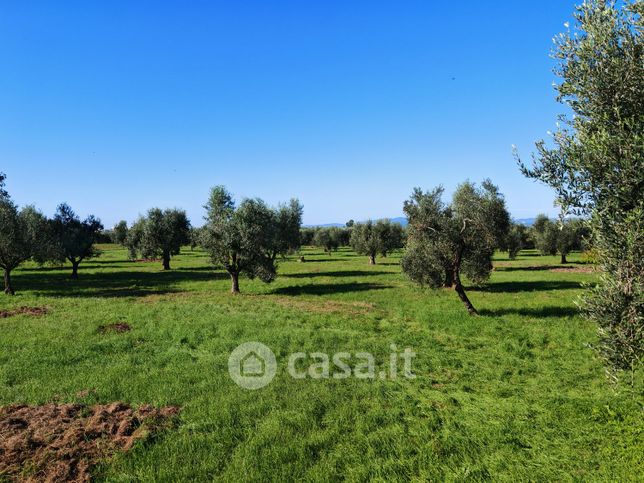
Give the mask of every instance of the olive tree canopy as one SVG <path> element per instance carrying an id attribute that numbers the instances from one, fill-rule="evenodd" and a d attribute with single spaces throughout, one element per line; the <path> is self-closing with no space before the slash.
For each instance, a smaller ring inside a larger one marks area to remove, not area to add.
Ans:
<path id="1" fill-rule="evenodd" d="M 350 240 L 351 246 L 358 254 L 369 256 L 369 264 L 376 264 L 376 257 L 379 253 L 385 258 L 391 251 L 402 247 L 403 235 L 403 230 L 401 225 L 397 223 L 392 223 L 389 219 L 375 221 L 375 224 L 372 220 L 362 223 L 353 224 Z"/>
<path id="2" fill-rule="evenodd" d="M 245 199 L 237 207 L 231 195 L 224 186 L 215 186 L 211 191 L 209 199 L 205 207 L 207 211 L 202 239 L 204 248 L 209 252 L 213 265 L 224 268 L 231 276 L 231 292 L 235 294 L 239 293 L 239 276 L 243 274 L 252 279 L 257 278 L 268 283 L 276 278 L 276 257 L 298 247 L 302 209 L 297 200 L 292 200 L 289 205 L 272 209 L 259 199 Z"/>
<path id="3" fill-rule="evenodd" d="M 572 112 L 572 116 L 561 115 L 552 143 L 538 142 L 531 167 L 518 159 L 523 174 L 553 187 L 564 212 L 590 212 L 594 244 L 603 272 L 600 284 L 588 296 L 584 305 L 585 314 L 600 325 L 601 353 L 613 367 L 620 369 L 633 368 L 642 361 L 644 354 L 644 158 L 644 48 L 641 31 L 644 27 L 644 1 L 625 1 L 618 8 L 615 1 L 587 0 L 575 9 L 575 23 L 565 32 L 556 37 L 553 56 L 557 62 L 554 72 L 561 80 L 555 85 L 558 100 Z"/>
<path id="4" fill-rule="evenodd" d="M 125 245 L 127 238 L 128 230 L 128 226 L 126 220 L 121 220 L 113 227 L 111 235 L 111 241 L 116 244 Z"/>
<path id="5" fill-rule="evenodd" d="M 68 260 L 72 265 L 72 271 L 71 278 L 78 279 L 78 266 L 83 260 L 99 256 L 101 252 L 94 246 L 100 233 L 103 229 L 102 222 L 90 214 L 85 220 L 81 220 L 68 204 L 64 203 L 59 205 L 53 220 L 53 228 L 56 239 L 56 249 L 52 258 L 59 261 Z"/>
<path id="6" fill-rule="evenodd" d="M 3 271 L 4 281 L 4 292 L 11 295 L 15 293 L 11 279 L 11 272 L 21 264 L 30 259 L 34 259 L 39 262 L 45 261 L 52 246 L 51 228 L 46 217 L 39 212 L 32 206 L 27 206 L 21 210 L 14 204 L 5 188 L 5 175 L 0 172 L 0 267 Z"/>
<path id="7" fill-rule="evenodd" d="M 49 226 L 47 219 L 31 205 L 19 210 L 7 196 L 1 196 L 0 201 L 0 266 L 4 273 L 4 292 L 11 295 L 15 293 L 11 279 L 11 272 L 21 264 L 26 261 L 33 258 L 40 262 L 44 260 L 48 249 L 47 245 L 51 242 Z"/>
<path id="8" fill-rule="evenodd" d="M 185 211 L 177 209 L 168 209 L 162 210 L 158 208 L 153 208 L 148 211 L 147 215 L 142 222 L 142 231 L 137 233 L 139 246 L 144 258 L 161 258 L 162 264 L 164 270 L 169 270 L 171 257 L 180 253 L 181 246 L 190 243 L 190 224 Z"/>
<path id="9" fill-rule="evenodd" d="M 462 273 L 475 283 L 486 281 L 492 269 L 492 258 L 495 248 L 499 247 L 507 236 L 510 220 L 503 197 L 490 181 L 486 179 L 479 188 L 469 181 L 458 186 L 449 205 L 442 201 L 443 190 L 442 186 L 426 193 L 416 187 L 411 197 L 404 205 L 404 211 L 409 221 L 406 248 L 402 261 L 402 268 L 409 278 L 417 283 L 435 288 L 445 285 L 452 285 L 470 314 L 478 313 L 465 292 L 461 279 Z"/>

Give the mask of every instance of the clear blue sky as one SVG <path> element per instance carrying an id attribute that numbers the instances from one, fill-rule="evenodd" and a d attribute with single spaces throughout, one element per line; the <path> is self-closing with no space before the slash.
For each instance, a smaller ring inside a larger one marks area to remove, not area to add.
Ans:
<path id="1" fill-rule="evenodd" d="M 209 187 L 224 183 L 238 198 L 259 196 L 272 204 L 297 196 L 305 206 L 305 224 L 401 216 L 403 203 L 415 185 L 426 189 L 442 183 L 449 193 L 461 180 L 490 178 L 499 185 L 515 218 L 530 217 L 540 212 L 555 214 L 552 191 L 521 177 L 511 154 L 512 143 L 527 157 L 536 139 L 546 137 L 561 109 L 554 99 L 551 50 L 553 37 L 572 16 L 573 0 L 436 2 L 432 1 L 249 1 L 239 2 L 189 1 L 29 2 L 4 0 L 0 5 L 0 169 L 8 175 L 8 189 L 18 204 L 33 203 L 49 215 L 64 200 L 82 215 L 96 213 L 108 227 L 121 218 L 131 221 L 152 206 L 185 208 L 195 224 L 200 224 Z"/>

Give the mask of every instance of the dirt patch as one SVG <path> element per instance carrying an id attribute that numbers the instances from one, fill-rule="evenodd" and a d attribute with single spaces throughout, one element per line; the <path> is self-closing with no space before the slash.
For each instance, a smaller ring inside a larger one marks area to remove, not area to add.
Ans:
<path id="1" fill-rule="evenodd" d="M 142 263 L 147 263 L 158 262 L 162 261 L 161 259 L 157 258 L 144 258 L 140 259 L 133 259 L 130 261 Z"/>
<path id="2" fill-rule="evenodd" d="M 96 405 L 91 407 L 75 404 L 49 404 L 41 406 L 14 405 L 0 408 L 0 481 L 4 477 L 17 481 L 62 481 L 85 482 L 90 480 L 90 470 L 96 464 L 120 451 L 128 451 L 137 440 L 144 439 L 169 426 L 180 410 L 176 407 L 155 408 L 145 405 L 135 409 L 124 403 L 116 402 L 108 405 Z"/>
<path id="3" fill-rule="evenodd" d="M 282 298 L 270 298 L 275 302 L 280 305 L 287 308 L 293 308 L 307 312 L 322 313 L 338 313 L 361 314 L 367 313 L 375 309 L 375 304 L 371 303 L 355 301 L 350 302 L 327 300 L 322 301 L 306 300 L 298 300 L 292 297 L 284 297 Z"/>
<path id="4" fill-rule="evenodd" d="M 6 310 L 0 310 L 0 318 L 7 318 L 13 316 L 22 314 L 34 316 L 40 316 L 44 315 L 48 313 L 48 309 L 44 307 L 30 307 L 24 306 L 16 309 Z"/>
<path id="5" fill-rule="evenodd" d="M 561 266 L 563 267 L 551 268 L 550 270 L 551 272 L 572 273 L 592 273 L 596 271 L 595 267 L 581 266 Z"/>
<path id="6" fill-rule="evenodd" d="M 159 293 L 153 293 L 139 297 L 135 301 L 135 303 L 148 304 L 152 304 L 161 302 L 185 300 L 189 298 L 193 298 L 201 294 L 197 292 L 177 291 L 179 292 Z"/>
<path id="7" fill-rule="evenodd" d="M 127 332 L 131 330 L 131 326 L 124 322 L 118 322 L 120 323 L 115 323 L 103 325 L 99 326 L 98 332 L 103 334 L 110 332 L 122 333 Z"/>

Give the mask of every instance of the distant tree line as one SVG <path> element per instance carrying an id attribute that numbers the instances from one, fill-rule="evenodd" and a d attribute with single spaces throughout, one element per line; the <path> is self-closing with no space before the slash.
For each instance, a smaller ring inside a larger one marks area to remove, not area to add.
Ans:
<path id="1" fill-rule="evenodd" d="M 53 219 L 48 219 L 32 206 L 27 206 L 19 210 L 5 189 L 5 174 L 0 174 L 0 266 L 3 270 L 4 292 L 11 295 L 15 293 L 11 278 L 12 271 L 27 260 L 33 260 L 39 263 L 51 262 L 58 263 L 69 261 L 72 266 L 71 278 L 78 279 L 78 267 L 82 261 L 98 256 L 100 252 L 93 246 L 103 227 L 100 220 L 91 215 L 82 221 L 66 203 L 59 205 Z"/>
<path id="2" fill-rule="evenodd" d="M 72 268 L 71 279 L 77 279 L 79 266 L 85 260 L 101 255 L 95 244 L 104 241 L 110 241 L 127 247 L 130 259 L 160 259 L 164 270 L 171 270 L 170 259 L 179 253 L 183 246 L 189 245 L 193 248 L 199 245 L 209 252 L 213 265 L 224 269 L 231 275 L 231 293 L 239 293 L 239 278 L 242 274 L 268 282 L 275 278 L 278 258 L 298 251 L 301 245 L 301 228 L 303 208 L 296 198 L 275 208 L 269 207 L 261 199 L 245 199 L 237 206 L 228 191 L 222 185 L 213 188 L 206 206 L 206 224 L 200 228 L 193 228 L 184 210 L 152 208 L 129 227 L 125 221 L 118 222 L 111 231 L 104 232 L 102 222 L 92 215 L 83 220 L 65 203 L 59 205 L 53 218 L 49 219 L 30 205 L 20 210 L 11 199 L 5 187 L 6 176 L 0 172 L 0 267 L 3 271 L 4 293 L 13 295 L 15 291 L 11 279 L 11 273 L 22 263 L 32 260 L 40 264 L 70 262 Z"/>
<path id="3" fill-rule="evenodd" d="M 301 243 L 305 246 L 311 246 L 322 249 L 326 253 L 330 255 L 341 247 L 350 247 L 357 253 L 368 257 L 369 264 L 376 264 L 377 255 L 385 257 L 394 250 L 403 248 L 404 244 L 405 234 L 403 226 L 388 219 L 382 219 L 375 221 L 371 220 L 361 223 L 355 223 L 352 219 L 343 227 L 338 226 L 324 227 L 308 227 L 301 229 Z"/>
<path id="4" fill-rule="evenodd" d="M 561 258 L 560 262 L 564 264 L 568 263 L 567 256 L 571 251 L 590 251 L 592 241 L 590 228 L 587 220 L 576 218 L 560 220 L 549 219 L 545 214 L 539 214 L 530 227 L 520 223 L 511 222 L 507 235 L 501 242 L 499 249 L 507 252 L 510 259 L 515 259 L 522 249 L 537 249 L 541 255 L 548 255 L 553 256 L 559 254 Z"/>

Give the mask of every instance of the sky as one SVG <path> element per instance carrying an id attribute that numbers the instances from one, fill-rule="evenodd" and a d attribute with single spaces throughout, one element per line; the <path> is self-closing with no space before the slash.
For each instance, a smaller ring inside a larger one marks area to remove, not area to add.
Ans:
<path id="1" fill-rule="evenodd" d="M 461 181 L 490 179 L 498 185 L 514 218 L 528 218 L 542 212 L 555 216 L 553 191 L 521 176 L 512 154 L 513 143 L 525 159 L 530 157 L 537 139 L 547 138 L 563 108 L 555 101 L 552 39 L 571 18 L 575 2 L 566 0 L 433 2 L 427 1 L 190 1 L 30 2 L 5 0 L 0 3 L 0 172 L 7 174 L 7 188 L 18 205 L 33 204 L 50 216 L 60 202 L 67 202 L 82 216 L 95 213 L 108 228 L 122 218 L 130 222 L 154 206 L 184 208 L 195 225 L 201 225 L 210 186 L 223 184 L 239 199 L 257 196 L 274 205 L 296 196 L 303 204 L 306 225 L 402 216 L 402 204 L 416 186 L 427 190 L 442 183 L 448 196 Z"/>

